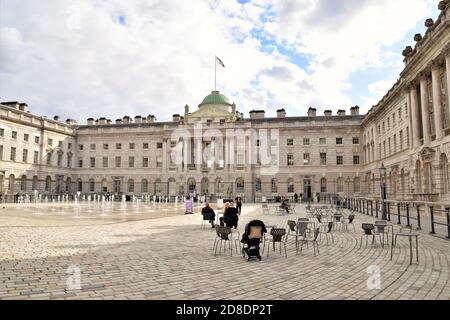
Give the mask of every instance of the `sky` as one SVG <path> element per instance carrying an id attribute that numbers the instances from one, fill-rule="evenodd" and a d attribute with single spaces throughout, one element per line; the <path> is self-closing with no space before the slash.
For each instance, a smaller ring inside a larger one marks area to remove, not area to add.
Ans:
<path id="1" fill-rule="evenodd" d="M 73 118 L 84 124 L 87 118 L 107 117 L 113 120 L 127 116 L 154 114 L 159 121 L 170 121 L 173 114 L 183 114 L 186 103 L 194 112 L 205 96 L 214 90 L 214 75 L 215 55 L 224 62 L 225 68 L 217 65 L 217 89 L 228 97 L 247 118 L 250 110 L 266 110 L 266 116 L 275 116 L 277 109 L 284 108 L 289 116 L 305 116 L 309 107 L 316 107 L 318 111 L 346 109 L 358 104 L 364 114 L 383 97 L 396 81 L 404 65 L 401 53 L 406 45 L 414 46 L 413 35 L 425 32 L 424 21 L 430 17 L 438 19 L 438 0 L 161 0 L 22 0 L 1 0 L 0 5 L 0 101 L 25 101 L 33 113 L 50 117 Z"/>

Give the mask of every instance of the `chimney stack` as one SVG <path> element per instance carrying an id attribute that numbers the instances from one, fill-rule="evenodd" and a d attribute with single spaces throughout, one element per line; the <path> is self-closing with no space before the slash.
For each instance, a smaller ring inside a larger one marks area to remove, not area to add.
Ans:
<path id="1" fill-rule="evenodd" d="M 92 126 L 90 125 L 94 125 L 94 119 L 92 118 L 88 118 L 87 121 L 87 125 Z"/>
<path id="2" fill-rule="evenodd" d="M 354 116 L 358 116 L 359 114 L 359 106 L 354 106 L 356 107 L 352 107 L 351 110 L 351 115 Z"/>
<path id="3" fill-rule="evenodd" d="M 284 118 L 286 117 L 286 113 L 285 109 L 280 109 L 278 110 L 277 111 L 277 118 Z"/>
<path id="4" fill-rule="evenodd" d="M 264 119 L 265 117 L 265 111 L 263 110 L 253 110 L 249 112 L 250 116 L 250 119 Z"/>
<path id="5" fill-rule="evenodd" d="M 308 117 L 316 117 L 316 112 L 318 111 L 314 108 L 310 107 L 308 111 Z"/>

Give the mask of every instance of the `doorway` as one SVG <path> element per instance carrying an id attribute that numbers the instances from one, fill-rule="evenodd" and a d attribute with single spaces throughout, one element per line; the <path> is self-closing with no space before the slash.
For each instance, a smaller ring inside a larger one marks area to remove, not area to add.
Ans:
<path id="1" fill-rule="evenodd" d="M 114 180 L 114 193 L 120 193 L 121 191 L 121 180 Z"/>
<path id="2" fill-rule="evenodd" d="M 312 199 L 312 189 L 311 180 L 309 179 L 304 179 L 304 191 L 303 198 L 304 200 L 308 200 Z"/>

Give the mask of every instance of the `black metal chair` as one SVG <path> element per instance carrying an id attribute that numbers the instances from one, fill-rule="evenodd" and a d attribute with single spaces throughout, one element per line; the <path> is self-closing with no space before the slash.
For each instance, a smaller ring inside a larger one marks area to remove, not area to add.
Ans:
<path id="1" fill-rule="evenodd" d="M 360 248 L 361 250 L 363 238 L 365 235 L 366 239 L 366 246 L 367 248 L 368 241 L 368 237 L 372 236 L 372 245 L 374 244 L 376 245 L 375 237 L 375 233 L 374 231 L 375 227 L 373 224 L 369 224 L 365 223 L 361 225 L 364 232 L 361 236 L 361 241 L 359 249 Z"/>
<path id="2" fill-rule="evenodd" d="M 329 222 L 326 230 L 320 230 L 319 233 L 319 241 L 323 240 L 322 239 L 322 234 L 325 234 L 325 236 L 327 243 L 327 247 L 329 244 L 328 237 L 331 236 L 332 242 L 333 244 L 334 242 L 334 237 L 332 233 L 333 227 L 333 222 Z"/>
<path id="3" fill-rule="evenodd" d="M 236 252 L 237 250 L 237 245 L 236 241 L 240 242 L 239 241 L 239 237 L 238 235 L 237 239 L 233 239 L 232 231 L 231 228 L 218 225 L 215 226 L 215 227 L 217 235 L 214 242 L 214 255 L 218 254 L 217 253 L 217 249 L 220 243 L 219 253 L 222 249 L 222 242 L 226 242 L 224 244 L 224 252 L 226 252 L 226 246 L 227 242 L 228 242 L 231 254 L 231 257 L 233 251 L 232 242 L 235 241 Z"/>
<path id="4" fill-rule="evenodd" d="M 314 233 L 314 237 L 309 239 L 308 238 L 304 238 L 300 240 L 301 243 L 300 248 L 300 252 L 302 252 L 303 244 L 306 243 L 308 247 L 308 243 L 312 243 L 314 251 L 314 256 L 316 256 L 316 247 L 317 249 L 317 254 L 320 254 L 319 249 L 318 240 L 317 242 L 320 232 L 320 228 L 316 228 L 316 229 Z M 299 248 L 297 246 L 296 254 L 298 255 Z"/>
<path id="5" fill-rule="evenodd" d="M 282 254 L 282 245 L 284 246 L 285 256 L 287 259 L 287 251 L 286 246 L 288 237 L 286 231 L 286 229 L 276 228 L 272 228 L 270 234 L 273 237 L 268 239 L 267 238 L 264 242 L 263 253 L 266 245 L 266 241 L 268 246 L 267 257 L 269 257 L 270 247 L 270 243 L 272 243 L 274 252 L 275 250 L 275 245 L 276 243 L 280 243 L 280 254 Z"/>

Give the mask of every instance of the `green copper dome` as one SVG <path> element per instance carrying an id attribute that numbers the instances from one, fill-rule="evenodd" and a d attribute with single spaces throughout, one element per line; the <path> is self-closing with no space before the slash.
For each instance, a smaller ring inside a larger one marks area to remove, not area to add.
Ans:
<path id="1" fill-rule="evenodd" d="M 199 106 L 200 107 L 204 105 L 218 104 L 219 105 L 231 105 L 231 104 L 228 98 L 225 96 L 219 93 L 219 91 L 212 91 L 211 94 L 210 94 L 204 98 L 202 102 Z"/>

